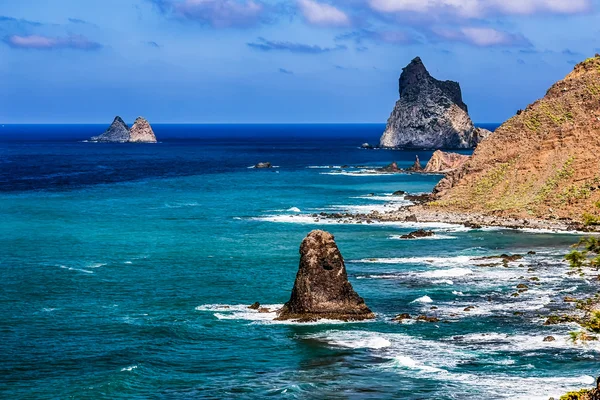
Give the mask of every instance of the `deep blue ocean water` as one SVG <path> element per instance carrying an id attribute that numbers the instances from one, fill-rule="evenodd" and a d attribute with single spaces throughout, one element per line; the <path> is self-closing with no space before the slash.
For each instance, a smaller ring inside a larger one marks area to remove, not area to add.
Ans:
<path id="1" fill-rule="evenodd" d="M 430 191 L 441 177 L 409 174 L 377 175 L 351 166 L 411 165 L 416 154 L 426 163 L 432 152 L 360 150 L 361 142 L 376 143 L 383 125 L 339 125 L 155 126 L 159 144 L 96 144 L 79 142 L 106 129 L 96 125 L 60 126 L 0 126 L 0 398 L 186 399 L 191 398 L 430 399 L 544 399 L 592 384 L 599 371 L 600 347 L 597 343 L 573 344 L 567 339 L 574 326 L 543 326 L 545 314 L 565 306 L 561 298 L 597 292 L 593 277 L 568 276 L 562 257 L 577 235 L 491 229 L 475 230 L 440 224 L 426 225 L 437 233 L 434 239 L 403 241 L 397 236 L 422 226 L 418 224 L 316 224 L 310 215 L 317 212 L 387 210 L 406 202 L 389 194 L 397 190 L 419 193 Z M 333 232 L 344 258 L 352 284 L 378 317 L 374 322 L 297 324 L 272 322 L 274 313 L 260 314 L 246 307 L 257 300 L 273 310 L 288 300 L 299 262 L 298 245 L 310 230 L 320 228 Z M 532 251 L 538 252 L 505 267 L 480 267 L 476 257 Z M 394 323 L 390 319 L 401 313 L 438 315 L 440 323 Z M 247 168 L 260 161 L 270 161 L 279 168 L 260 170 Z M 531 289 L 513 298 L 518 283 L 526 283 Z M 556 342 L 542 341 L 551 334 Z"/>

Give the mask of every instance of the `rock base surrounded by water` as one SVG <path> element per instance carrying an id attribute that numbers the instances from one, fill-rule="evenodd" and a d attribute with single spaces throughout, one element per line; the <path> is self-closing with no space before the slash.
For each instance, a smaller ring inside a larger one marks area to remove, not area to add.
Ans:
<path id="1" fill-rule="evenodd" d="M 375 316 L 362 299 L 354 290 L 348 279 L 343 258 L 334 240 L 334 236 L 327 232 L 315 229 L 303 241 L 300 248 L 301 259 L 299 268 L 290 300 L 278 312 L 277 320 L 297 320 L 301 322 L 309 322 L 320 319 L 329 319 L 351 321 L 373 319 Z"/>

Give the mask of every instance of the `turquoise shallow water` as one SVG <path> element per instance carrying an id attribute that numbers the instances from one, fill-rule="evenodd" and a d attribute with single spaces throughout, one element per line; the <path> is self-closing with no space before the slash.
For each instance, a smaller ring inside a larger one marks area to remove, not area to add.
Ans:
<path id="1" fill-rule="evenodd" d="M 566 339 L 575 326 L 543 326 L 543 315 L 565 306 L 561 298 L 597 292 L 593 277 L 569 277 L 561 256 L 578 236 L 504 230 L 473 230 L 433 223 L 437 239 L 402 241 L 395 236 L 414 230 L 419 225 L 317 225 L 309 215 L 320 211 L 388 209 L 404 202 L 388 195 L 399 189 L 415 193 L 430 191 L 440 177 L 416 175 L 377 175 L 328 166 L 356 165 L 377 166 L 396 160 L 406 167 L 412 163 L 415 152 L 364 151 L 356 145 L 379 134 L 381 126 L 353 126 L 349 139 L 341 139 L 328 127 L 280 127 L 281 131 L 307 132 L 287 142 L 266 135 L 257 140 L 261 127 L 230 128 L 228 139 L 210 138 L 215 127 L 156 127 L 157 135 L 169 138 L 157 145 L 94 145 L 67 140 L 55 141 L 24 140 L 0 143 L 0 353 L 0 394 L 5 398 L 297 398 L 376 399 L 382 398 L 439 399 L 506 398 L 543 399 L 591 384 L 599 371 L 600 345 L 574 345 Z M 345 258 L 351 283 L 378 316 L 374 322 L 297 324 L 272 322 L 273 314 L 259 314 L 245 307 L 256 300 L 274 309 L 288 299 L 298 265 L 298 247 L 305 234 L 316 227 L 332 231 Z M 477 256 L 524 252 L 538 252 L 506 267 L 478 267 Z M 444 323 L 393 323 L 389 319 L 400 313 L 437 315 Z M 95 128 L 36 127 L 38 134 L 62 132 L 91 137 Z M 259 161 L 271 161 L 280 168 L 256 171 L 247 167 Z M 527 283 L 531 290 L 512 298 L 518 283 Z M 555 335 L 556 342 L 542 342 L 547 335 Z M 174 139 L 183 132 L 190 134 L 183 140 Z M 420 152 L 424 162 L 432 152 Z"/>

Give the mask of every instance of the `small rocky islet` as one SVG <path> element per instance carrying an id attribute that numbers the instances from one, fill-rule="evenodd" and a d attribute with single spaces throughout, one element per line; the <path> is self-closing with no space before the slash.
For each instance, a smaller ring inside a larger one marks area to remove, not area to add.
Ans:
<path id="1" fill-rule="evenodd" d="M 151 126 L 147 120 L 142 117 L 138 117 L 130 129 L 120 116 L 116 116 L 109 128 L 101 135 L 90 138 L 88 142 L 101 143 L 157 143 L 157 139 Z"/>

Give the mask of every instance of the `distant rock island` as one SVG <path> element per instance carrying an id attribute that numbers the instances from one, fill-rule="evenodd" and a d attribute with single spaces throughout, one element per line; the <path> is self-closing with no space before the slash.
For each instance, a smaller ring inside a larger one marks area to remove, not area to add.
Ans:
<path id="1" fill-rule="evenodd" d="M 116 116 L 113 122 L 107 130 L 101 135 L 90 138 L 90 142 L 109 143 L 156 143 L 157 141 L 156 137 L 148 121 L 142 117 L 138 117 L 135 121 L 133 127 L 129 128 L 120 116 Z"/>
<path id="2" fill-rule="evenodd" d="M 327 319 L 351 321 L 371 319 L 376 317 L 367 306 L 364 301 L 354 290 L 348 279 L 343 258 L 335 242 L 333 235 L 324 231 L 316 230 L 309 233 L 302 243 L 300 249 L 300 265 L 290 299 L 278 313 L 277 320 L 295 320 L 299 322 L 309 322 L 321 319 Z"/>
<path id="3" fill-rule="evenodd" d="M 440 81 L 432 77 L 425 67 L 421 59 L 417 57 L 404 68 L 399 81 L 399 88 L 400 98 L 396 104 L 387 123 L 387 127 L 380 141 L 381 148 L 461 149 L 472 148 L 491 133 L 484 129 L 476 128 L 468 114 L 468 107 L 463 101 L 460 87 L 458 83 L 453 81 Z"/>
<path id="4" fill-rule="evenodd" d="M 582 222 L 589 226 L 600 225 L 600 54 L 576 65 L 573 71 L 552 86 L 543 98 L 532 103 L 524 110 L 520 110 L 477 147 L 471 159 L 460 168 L 448 175 L 435 188 L 436 201 L 430 206 L 435 209 L 455 212 L 466 211 L 505 217 L 557 220 L 568 219 Z"/>

